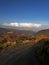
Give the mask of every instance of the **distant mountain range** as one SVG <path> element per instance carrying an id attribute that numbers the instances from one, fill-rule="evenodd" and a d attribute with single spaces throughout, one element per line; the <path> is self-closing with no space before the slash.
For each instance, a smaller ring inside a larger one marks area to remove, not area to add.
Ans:
<path id="1" fill-rule="evenodd" d="M 28 34 L 26 35 L 31 34 L 44 34 L 49 35 L 49 29 L 41 30 L 37 32 L 29 30 L 21 30 L 9 28 L 6 28 L 0 27 L 0 35 L 1 33 L 12 32 L 18 34 Z"/>
<path id="2" fill-rule="evenodd" d="M 30 34 L 34 34 L 35 32 L 34 31 L 24 30 L 20 30 L 8 28 L 0 28 L 0 34 L 8 32 L 12 32 L 16 34 L 26 34 L 26 35 Z"/>

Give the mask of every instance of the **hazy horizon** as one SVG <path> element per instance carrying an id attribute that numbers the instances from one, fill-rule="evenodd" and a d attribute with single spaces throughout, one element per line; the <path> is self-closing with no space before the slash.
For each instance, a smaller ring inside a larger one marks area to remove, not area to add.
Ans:
<path id="1" fill-rule="evenodd" d="M 9 25 L 1 24 L 0 23 L 0 28 L 7 28 L 19 30 L 26 30 L 33 31 L 37 31 L 35 32 L 42 30 L 49 29 L 49 25 L 42 25 L 38 24 L 40 25 L 36 24 L 32 24 L 32 26 L 30 27 L 25 25 L 23 26 L 15 26 L 11 25 L 7 24 Z M 29 25 L 29 24 L 28 23 L 28 25 Z"/>

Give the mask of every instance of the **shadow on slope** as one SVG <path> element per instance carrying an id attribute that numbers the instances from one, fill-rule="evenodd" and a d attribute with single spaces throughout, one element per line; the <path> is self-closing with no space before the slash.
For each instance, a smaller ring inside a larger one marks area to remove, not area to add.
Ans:
<path id="1" fill-rule="evenodd" d="M 45 40 L 44 39 L 40 40 L 37 44 L 33 45 L 33 46 L 30 52 L 27 54 L 23 56 L 16 62 L 15 61 L 14 65 L 18 64 L 16 65 L 49 65 L 49 40 Z"/>

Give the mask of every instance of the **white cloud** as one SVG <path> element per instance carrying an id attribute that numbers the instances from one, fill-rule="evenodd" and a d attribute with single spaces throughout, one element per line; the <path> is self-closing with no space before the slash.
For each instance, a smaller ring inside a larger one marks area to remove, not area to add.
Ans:
<path id="1" fill-rule="evenodd" d="M 2 25 L 9 26 L 19 26 L 19 24 L 17 23 L 6 23 Z"/>
<path id="2" fill-rule="evenodd" d="M 35 28 L 38 28 L 42 26 L 41 24 L 37 24 L 29 23 L 4 23 L 6 24 L 1 24 L 7 26 L 19 27 L 24 27 L 33 28 L 31 27 Z"/>

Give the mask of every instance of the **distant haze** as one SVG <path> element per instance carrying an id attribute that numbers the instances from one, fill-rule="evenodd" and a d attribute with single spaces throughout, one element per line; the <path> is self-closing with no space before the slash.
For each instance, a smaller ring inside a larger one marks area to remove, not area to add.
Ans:
<path id="1" fill-rule="evenodd" d="M 45 29 L 49 29 L 49 25 L 47 24 L 48 25 L 40 24 L 28 23 L 3 23 L 5 24 L 0 24 L 0 27 L 7 28 L 11 28 L 21 30 L 28 30 L 37 31 Z"/>

